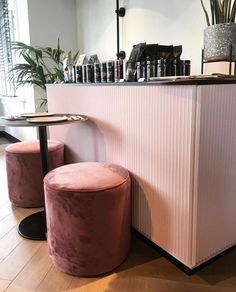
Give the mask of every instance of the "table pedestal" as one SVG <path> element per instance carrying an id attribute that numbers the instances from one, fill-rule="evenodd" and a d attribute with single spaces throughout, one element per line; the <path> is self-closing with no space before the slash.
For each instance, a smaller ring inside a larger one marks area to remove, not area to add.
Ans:
<path id="1" fill-rule="evenodd" d="M 18 229 L 19 234 L 23 237 L 28 239 L 35 240 L 46 240 L 46 234 L 47 230 L 46 226 L 46 222 L 45 201 L 44 203 L 44 210 L 33 214 L 23 219 L 20 223 Z M 47 174 L 48 170 L 48 152 L 47 137 L 47 133 L 46 126 L 41 126 L 38 128 L 39 132 L 40 152 L 42 171 L 43 177 Z"/>

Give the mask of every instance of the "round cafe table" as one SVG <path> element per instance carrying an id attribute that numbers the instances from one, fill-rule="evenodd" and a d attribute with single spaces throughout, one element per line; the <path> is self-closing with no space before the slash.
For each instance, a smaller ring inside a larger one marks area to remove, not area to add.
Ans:
<path id="1" fill-rule="evenodd" d="M 84 122 L 88 120 L 87 116 L 83 115 L 73 114 L 54 114 L 51 116 L 56 118 L 54 120 L 62 118 L 60 121 L 54 121 L 48 117 L 43 118 L 43 117 L 38 118 L 38 121 L 34 122 L 31 122 L 26 119 L 19 119 L 17 117 L 10 119 L 4 116 L 0 117 L 0 125 L 7 127 L 37 127 L 39 136 L 40 148 L 40 152 L 42 171 L 43 177 L 47 174 L 48 170 L 48 156 L 47 133 L 47 126 L 64 125 L 73 123 Z M 20 223 L 18 229 L 19 234 L 25 238 L 33 240 L 46 240 L 46 215 L 45 204 L 44 206 L 44 210 L 33 214 L 23 219 Z"/>

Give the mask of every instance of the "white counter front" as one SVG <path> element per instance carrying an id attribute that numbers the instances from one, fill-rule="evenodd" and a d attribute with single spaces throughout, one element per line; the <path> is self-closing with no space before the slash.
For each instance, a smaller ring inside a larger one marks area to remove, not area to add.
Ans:
<path id="1" fill-rule="evenodd" d="M 66 145 L 66 162 L 93 161 L 107 161 L 120 164 L 129 170 L 132 177 L 133 227 L 191 269 L 197 266 L 232 246 L 236 244 L 236 107 L 236 84 L 194 85 L 150 85 L 144 86 L 134 85 L 126 86 L 70 85 L 50 85 L 47 89 L 48 104 L 49 112 L 80 113 L 89 116 L 90 121 L 76 125 L 56 127 L 50 127 L 50 138 L 63 140 Z"/>

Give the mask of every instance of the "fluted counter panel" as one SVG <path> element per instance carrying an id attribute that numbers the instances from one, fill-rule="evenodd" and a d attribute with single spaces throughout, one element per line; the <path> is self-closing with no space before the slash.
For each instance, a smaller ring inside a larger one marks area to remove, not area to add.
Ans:
<path id="1" fill-rule="evenodd" d="M 208 201 L 209 210 L 205 209 L 206 197 L 214 195 L 210 191 L 214 179 L 218 179 L 217 189 L 218 193 L 216 201 L 220 204 L 222 200 L 227 200 L 231 207 L 236 201 L 231 192 L 234 187 L 231 176 L 226 178 L 229 171 L 236 175 L 236 165 L 229 161 L 229 157 L 236 157 L 233 142 L 236 136 L 235 129 L 232 129 L 232 122 L 236 120 L 236 84 L 220 85 L 200 85 L 98 86 L 54 85 L 48 87 L 48 106 L 50 112 L 82 113 L 89 116 L 91 122 L 78 125 L 55 127 L 50 127 L 50 138 L 65 141 L 68 162 L 89 161 L 100 161 L 104 160 L 122 165 L 132 173 L 133 227 L 190 268 L 194 267 L 225 249 L 235 244 L 236 235 L 230 227 L 229 235 L 220 241 L 220 237 L 224 232 L 225 223 L 232 222 L 234 214 L 228 214 L 224 224 L 219 225 L 220 231 L 215 227 L 214 232 L 216 240 L 210 239 L 206 249 L 205 236 L 214 223 L 209 217 L 216 212 Z M 214 160 L 218 154 L 218 148 L 210 155 L 212 142 L 222 150 L 222 156 L 227 150 L 226 160 L 220 171 L 212 172 L 218 162 Z M 206 165 L 210 168 L 209 173 L 204 173 Z M 230 185 L 230 196 L 227 192 L 226 185 Z M 224 130 L 230 125 L 231 133 Z M 208 174 L 211 184 L 207 183 L 208 179 Z"/>

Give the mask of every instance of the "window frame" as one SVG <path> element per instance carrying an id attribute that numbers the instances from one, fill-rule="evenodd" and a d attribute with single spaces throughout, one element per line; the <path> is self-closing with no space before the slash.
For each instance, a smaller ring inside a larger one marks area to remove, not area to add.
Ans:
<path id="1" fill-rule="evenodd" d="M 13 11 L 14 10 L 10 9 L 9 0 L 0 0 L 0 96 L 8 96 L 6 97 L 16 96 L 16 91 L 15 84 L 13 76 L 10 77 L 9 73 L 13 66 L 14 62 L 14 58 L 11 46 L 11 43 L 14 39 L 14 18 Z"/>

